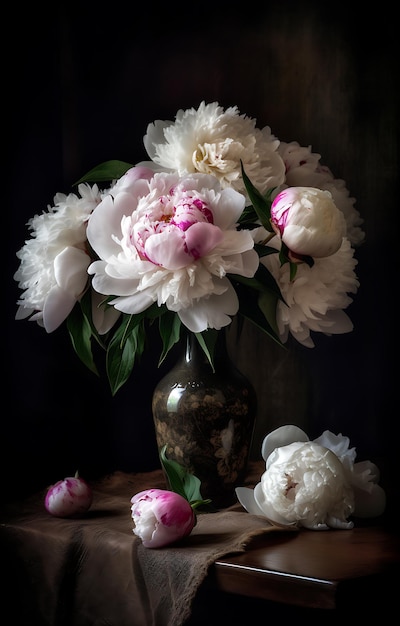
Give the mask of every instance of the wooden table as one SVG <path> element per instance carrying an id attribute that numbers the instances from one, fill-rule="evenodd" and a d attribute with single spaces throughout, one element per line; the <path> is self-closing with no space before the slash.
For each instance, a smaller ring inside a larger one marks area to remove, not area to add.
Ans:
<path id="1" fill-rule="evenodd" d="M 217 560 L 212 574 L 216 585 L 222 591 L 306 608 L 329 609 L 341 609 L 359 603 L 377 605 L 383 602 L 391 602 L 398 592 L 393 593 L 396 580 L 400 582 L 399 538 L 395 531 L 378 526 L 357 526 L 351 530 L 308 531 L 303 530 L 296 534 L 279 534 L 265 545 L 257 545 L 241 554 Z"/>
<path id="2" fill-rule="evenodd" d="M 177 626 L 163 620 L 147 621 L 161 589 L 171 598 L 176 587 L 173 573 L 181 571 L 185 558 L 186 568 L 201 545 L 214 549 L 219 543 L 212 516 L 210 534 L 187 538 L 182 547 L 165 551 L 163 555 L 140 549 L 141 544 L 132 534 L 129 499 L 141 486 L 148 488 L 162 483 L 162 472 L 152 474 L 115 476 L 115 481 L 97 493 L 97 501 L 91 514 L 81 520 L 59 520 L 48 515 L 43 508 L 43 493 L 19 504 L 1 516 L 0 535 L 1 607 L 13 615 L 12 626 L 143 626 Z M 356 620 L 367 611 L 397 609 L 400 556 L 398 532 L 394 525 L 388 526 L 388 520 L 382 519 L 378 522 L 357 522 L 353 530 L 301 531 L 281 531 L 258 535 L 240 552 L 226 551 L 210 565 L 194 599 L 192 615 L 186 626 L 237 626 L 258 622 L 257 615 L 297 620 L 295 624 L 319 624 L 322 619 L 325 626 L 328 620 L 346 626 L 351 613 Z M 159 555 L 161 576 L 155 587 L 151 578 L 143 578 L 143 566 L 148 558 L 156 562 Z M 180 588 L 185 589 L 186 578 Z M 363 618 L 363 626 L 370 623 Z"/>

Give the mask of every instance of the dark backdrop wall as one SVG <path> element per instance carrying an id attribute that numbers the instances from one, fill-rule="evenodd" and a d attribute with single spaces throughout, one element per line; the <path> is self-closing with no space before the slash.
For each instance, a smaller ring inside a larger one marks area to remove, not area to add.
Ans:
<path id="1" fill-rule="evenodd" d="M 69 192 L 77 178 L 100 162 L 113 158 L 134 162 L 146 157 L 142 142 L 148 123 L 158 119 L 172 119 L 179 108 L 197 107 L 201 101 L 218 101 L 224 108 L 236 104 L 241 112 L 257 119 L 259 128 L 268 124 L 279 139 L 312 146 L 338 178 L 344 179 L 364 220 L 366 240 L 357 253 L 360 289 L 348 311 L 355 325 L 353 333 L 332 338 L 318 337 L 313 351 L 294 346 L 284 353 L 249 328 L 245 340 L 231 349 L 240 368 L 253 379 L 260 401 L 252 455 L 259 459 L 261 438 L 271 429 L 288 421 L 305 427 L 313 438 L 327 428 L 349 436 L 361 459 L 368 458 L 381 465 L 383 485 L 390 488 L 397 443 L 393 435 L 398 421 L 397 391 L 393 377 L 397 339 L 395 239 L 398 207 L 397 180 L 398 171 L 395 46 L 394 17 L 382 2 L 376 14 L 364 13 L 361 24 L 357 12 L 332 3 L 271 1 L 263 4 L 248 2 L 237 12 L 208 5 L 191 9 L 122 9 L 100 11 L 99 5 L 77 9 L 63 3 L 45 11 L 25 9 L 23 27 L 15 14 L 9 25 L 13 32 L 14 49 L 4 51 L 6 95 L 11 113 L 4 119 L 6 142 L 4 175 L 7 255 L 6 283 L 5 380 L 2 417 L 4 491 L 11 496 L 45 486 L 78 470 L 89 478 L 114 470 L 141 471 L 159 466 L 151 413 L 151 392 L 167 368 L 157 369 L 158 339 L 150 337 L 151 348 L 129 383 L 112 399 L 104 377 L 97 379 L 84 368 L 74 354 L 64 327 L 50 335 L 33 323 L 14 320 L 19 291 L 13 275 L 19 265 L 16 253 L 27 237 L 27 219 L 47 208 L 57 191 Z"/>

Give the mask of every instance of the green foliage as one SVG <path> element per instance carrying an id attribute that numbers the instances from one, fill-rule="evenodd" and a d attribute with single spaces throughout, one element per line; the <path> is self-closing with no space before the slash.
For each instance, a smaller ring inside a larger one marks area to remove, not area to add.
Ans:
<path id="1" fill-rule="evenodd" d="M 106 369 L 113 396 L 129 378 L 136 361 L 140 358 L 143 353 L 145 345 L 145 332 L 144 321 L 141 316 L 124 315 L 122 322 L 113 336 L 107 348 Z"/>
<path id="2" fill-rule="evenodd" d="M 93 358 L 92 345 L 92 339 L 95 339 L 99 344 L 103 346 L 102 341 L 93 324 L 91 312 L 91 295 L 89 290 L 84 295 L 79 303 L 77 303 L 67 319 L 67 326 L 71 341 L 74 349 L 80 359 L 89 370 L 98 375 L 98 370 Z"/>
<path id="3" fill-rule="evenodd" d="M 283 241 L 281 244 L 281 248 L 279 252 L 279 258 L 281 266 L 285 264 L 285 263 L 289 263 L 290 267 L 290 279 L 292 282 L 295 278 L 297 271 L 298 264 L 290 260 L 289 255 L 289 250 L 286 244 Z M 311 268 L 314 264 L 314 259 L 310 256 L 303 255 L 298 260 L 305 263 Z"/>
<path id="4" fill-rule="evenodd" d="M 214 356 L 216 343 L 218 338 L 218 333 L 221 332 L 214 329 L 209 329 L 201 333 L 195 333 L 195 335 L 212 368 L 213 372 L 215 371 L 214 362 Z"/>
<path id="5" fill-rule="evenodd" d="M 98 165 L 88 172 L 75 183 L 75 186 L 85 182 L 88 183 L 92 183 L 107 182 L 118 179 L 126 173 L 133 165 L 119 160 L 109 160 Z"/>
<path id="6" fill-rule="evenodd" d="M 160 366 L 173 346 L 180 340 L 181 323 L 180 318 L 173 312 L 164 307 L 165 311 L 159 318 L 159 331 L 163 343 L 163 347 L 159 362 L 159 366 Z"/>
<path id="7" fill-rule="evenodd" d="M 167 446 L 165 445 L 160 452 L 160 458 L 168 483 L 170 490 L 184 497 L 190 504 L 193 509 L 208 505 L 211 503 L 211 499 L 203 499 L 201 493 L 201 482 L 195 475 L 191 474 L 177 462 L 170 460 L 166 457 L 166 450 Z"/>
<path id="8" fill-rule="evenodd" d="M 242 220 L 246 222 L 249 220 L 254 221 L 254 217 L 258 218 L 262 226 L 269 232 L 273 232 L 270 220 L 271 196 L 273 192 L 273 189 L 269 190 L 265 198 L 254 186 L 244 171 L 242 161 L 241 163 L 242 177 L 250 200 L 252 204 L 252 208 L 246 207 L 246 208 L 241 217 L 240 223 L 242 224 Z"/>

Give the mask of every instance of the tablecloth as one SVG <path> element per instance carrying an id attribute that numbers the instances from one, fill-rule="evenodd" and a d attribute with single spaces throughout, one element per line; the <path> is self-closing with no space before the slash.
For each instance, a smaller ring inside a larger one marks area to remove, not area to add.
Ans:
<path id="1" fill-rule="evenodd" d="M 51 516 L 44 507 L 44 491 L 23 501 L 10 504 L 2 514 L 0 538 L 2 553 L 3 581 L 5 575 L 15 610 L 15 616 L 20 615 L 23 624 L 39 624 L 43 626 L 180 626 L 191 616 L 192 603 L 213 562 L 224 555 L 244 551 L 254 537 L 283 529 L 272 525 L 261 517 L 249 514 L 238 504 L 226 509 L 211 513 L 199 513 L 196 525 L 190 535 L 177 543 L 160 549 L 144 548 L 140 539 L 134 534 L 130 499 L 136 492 L 149 488 L 167 488 L 162 470 L 143 474 L 112 473 L 93 484 L 93 505 L 82 518 L 64 519 Z M 247 484 L 251 484 L 254 478 L 250 472 Z"/>

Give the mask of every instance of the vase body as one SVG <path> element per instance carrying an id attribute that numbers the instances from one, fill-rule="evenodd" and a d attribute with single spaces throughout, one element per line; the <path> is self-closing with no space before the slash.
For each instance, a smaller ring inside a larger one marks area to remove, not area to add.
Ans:
<path id="1" fill-rule="evenodd" d="M 229 357 L 226 346 L 225 331 L 220 331 L 215 353 L 215 371 L 213 371 L 195 336 L 189 333 L 185 340 L 182 354 L 177 363 L 157 385 L 153 394 L 152 409 L 158 447 L 159 451 L 166 445 L 167 459 L 174 460 L 200 479 L 202 498 L 211 498 L 214 508 L 223 508 L 236 502 L 235 487 L 241 484 L 245 476 L 255 421 L 257 404 L 255 391 L 249 380 L 239 372 Z"/>

